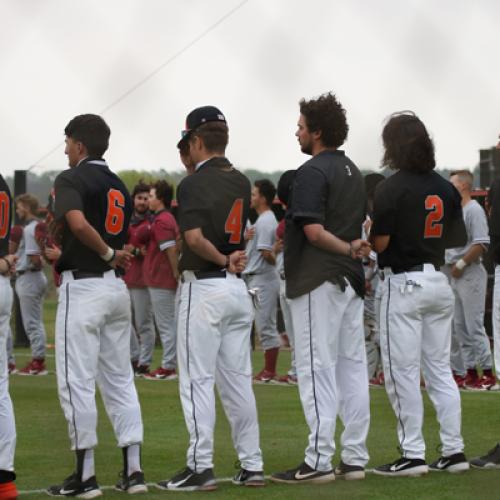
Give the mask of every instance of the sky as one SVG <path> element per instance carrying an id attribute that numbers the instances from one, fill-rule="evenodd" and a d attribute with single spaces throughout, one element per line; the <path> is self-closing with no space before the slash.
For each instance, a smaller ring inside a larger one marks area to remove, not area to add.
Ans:
<path id="1" fill-rule="evenodd" d="M 105 156 L 114 171 L 128 169 L 182 171 L 176 147 L 187 113 L 196 107 L 209 104 L 221 108 L 228 121 L 231 140 L 226 154 L 239 169 L 254 168 L 267 172 L 295 168 L 308 159 L 300 151 L 294 135 L 299 114 L 298 101 L 332 90 L 346 109 L 350 132 L 343 150 L 362 168 L 377 168 L 382 155 L 381 132 L 385 118 L 392 112 L 411 109 L 424 121 L 434 140 L 439 168 L 472 168 L 478 163 L 478 149 L 495 146 L 500 128 L 500 1 L 496 0 L 25 0 L 0 0 L 0 173 L 10 176 L 15 169 L 31 169 L 36 173 L 67 168 L 63 129 L 71 118 L 81 113 L 101 113 L 112 129 L 110 148 Z"/>

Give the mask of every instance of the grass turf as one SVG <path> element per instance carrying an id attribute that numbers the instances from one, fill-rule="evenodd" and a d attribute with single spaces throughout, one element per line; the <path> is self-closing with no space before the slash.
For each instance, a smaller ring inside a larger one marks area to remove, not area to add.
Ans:
<path id="1" fill-rule="evenodd" d="M 66 424 L 58 401 L 53 358 L 48 357 L 48 365 L 51 373 L 44 377 L 11 377 L 10 388 L 16 414 L 18 438 L 16 454 L 17 488 L 24 492 L 38 490 L 59 482 L 73 471 L 74 455 L 70 452 Z M 218 498 L 261 498 L 266 499 L 315 498 L 360 499 L 416 499 L 427 498 L 446 499 L 491 498 L 500 497 L 500 470 L 492 471 L 472 470 L 465 474 L 432 473 L 420 478 L 383 478 L 369 473 L 364 481 L 346 482 L 339 480 L 327 485 L 318 486 L 306 485 L 293 486 L 268 483 L 265 488 L 253 489 L 237 487 L 228 482 L 221 482 L 217 491 L 208 495 Z M 140 380 L 136 382 L 141 402 L 145 432 L 143 463 L 147 481 L 152 482 L 167 478 L 184 467 L 188 438 L 175 382 Z M 255 391 L 259 414 L 262 447 L 267 474 L 295 466 L 302 461 L 307 435 L 307 430 L 296 387 L 255 385 Z M 462 392 L 463 431 L 467 455 L 471 457 L 483 454 L 500 438 L 500 395 L 491 393 L 472 393 Z M 368 443 L 371 458 L 368 468 L 397 459 L 396 421 L 384 389 L 371 389 L 371 424 Z M 120 452 L 117 448 L 112 429 L 99 397 L 99 445 L 96 451 L 96 472 L 101 485 L 114 485 L 122 466 Z M 232 447 L 229 426 L 218 401 L 215 437 L 215 474 L 222 479 L 235 475 L 236 456 Z M 438 457 L 439 436 L 433 408 L 424 392 L 425 414 L 424 431 L 429 462 Z M 54 300 L 48 300 L 45 307 L 45 319 L 50 344 L 53 338 Z M 151 487 L 147 499 L 176 495 L 201 495 L 187 493 L 163 492 Z M 16 352 L 19 367 L 29 359 L 29 350 L 19 348 Z M 280 355 L 280 369 L 283 374 L 289 362 L 289 352 Z M 253 357 L 256 371 L 262 366 L 262 353 L 256 352 Z M 123 493 L 105 490 L 105 496 L 111 498 L 123 497 Z M 44 493 L 29 493 L 29 498 L 48 498 Z M 160 360 L 160 352 L 156 350 L 155 359 Z M 342 426 L 338 424 L 337 443 Z M 337 454 L 333 463 L 339 463 Z"/>

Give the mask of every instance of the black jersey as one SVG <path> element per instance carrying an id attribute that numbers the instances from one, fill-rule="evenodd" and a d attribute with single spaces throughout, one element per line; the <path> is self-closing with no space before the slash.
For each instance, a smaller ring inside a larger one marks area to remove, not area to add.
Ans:
<path id="1" fill-rule="evenodd" d="M 361 262 L 353 259 L 349 256 L 332 253 L 321 249 L 311 244 L 304 233 L 303 225 L 321 223 L 326 230 L 345 241 L 350 241 L 360 238 L 366 211 L 365 191 L 363 178 L 359 170 L 343 151 L 332 151 L 326 150 L 313 157 L 297 170 L 286 216 L 286 224 L 284 254 L 287 297 L 292 298 L 308 293 L 326 281 L 343 284 L 347 278 L 360 297 L 364 296 L 364 276 Z"/>
<path id="2" fill-rule="evenodd" d="M 490 208 L 489 224 L 490 230 L 490 243 L 489 252 L 493 260 L 496 264 L 500 264 L 500 179 L 496 179 L 491 186 L 488 196 L 488 201 Z"/>
<path id="3" fill-rule="evenodd" d="M 466 232 L 463 220 L 460 195 L 454 186 L 436 172 L 418 173 L 401 170 L 378 185 L 375 195 L 372 235 L 390 235 L 389 244 L 385 251 L 378 255 L 378 263 L 381 268 L 388 266 L 394 269 L 407 270 L 420 264 L 431 263 L 437 266 L 443 265 L 445 249 L 466 245 Z"/>
<path id="4" fill-rule="evenodd" d="M 245 244 L 243 237 L 248 217 L 250 201 L 251 187 L 249 180 L 241 173 L 232 167 L 231 163 L 224 157 L 216 157 L 207 161 L 193 174 L 183 179 L 177 190 L 178 212 L 178 221 L 181 233 L 192 229 L 201 228 L 203 235 L 222 253 L 227 255 L 237 250 L 244 250 Z M 192 251 L 184 241 L 178 270 L 198 270 L 202 271 L 220 269 L 215 263 L 206 260 Z"/>
<path id="5" fill-rule="evenodd" d="M 9 188 L 3 177 L 0 174 L 0 257 L 8 255 L 10 230 L 12 217 L 12 200 Z"/>
<path id="6" fill-rule="evenodd" d="M 55 215 L 56 221 L 63 221 L 62 248 L 62 254 L 56 265 L 56 269 L 59 273 L 65 270 L 78 270 L 92 272 L 102 272 L 112 269 L 109 265 L 101 259 L 99 255 L 81 242 L 73 235 L 64 219 L 65 214 L 72 210 L 82 211 L 87 221 L 100 235 L 107 244 L 114 249 L 122 249 L 127 239 L 127 233 L 132 210 L 132 203 L 126 187 L 116 174 L 112 173 L 104 160 L 96 159 L 86 159 L 76 166 L 65 171 L 58 175 L 55 181 Z"/>

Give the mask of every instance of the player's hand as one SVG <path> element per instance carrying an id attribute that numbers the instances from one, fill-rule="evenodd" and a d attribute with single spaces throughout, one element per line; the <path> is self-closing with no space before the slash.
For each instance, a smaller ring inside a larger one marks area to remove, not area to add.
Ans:
<path id="1" fill-rule="evenodd" d="M 133 249 L 134 251 L 134 246 L 130 244 L 125 244 L 123 248 L 128 252 L 132 253 Z"/>
<path id="2" fill-rule="evenodd" d="M 115 250 L 115 256 L 113 260 L 109 264 L 112 268 L 116 269 L 118 267 L 122 268 L 125 270 L 129 268 L 131 264 L 131 259 L 134 257 L 131 253 L 124 249 L 125 250 Z"/>
<path id="3" fill-rule="evenodd" d="M 229 255 L 229 265 L 227 271 L 231 273 L 241 273 L 245 269 L 247 262 L 247 257 L 244 251 L 235 251 Z"/>
<path id="4" fill-rule="evenodd" d="M 46 258 L 47 259 L 52 262 L 58 260 L 62 253 L 60 249 L 54 245 L 50 246 L 45 247 L 45 248 L 44 254 Z"/>
<path id="5" fill-rule="evenodd" d="M 13 274 L 15 271 L 15 265 L 18 259 L 17 255 L 9 254 L 5 256 L 4 256 L 2 260 L 4 260 L 8 264 L 9 268 L 7 271 L 7 274 Z"/>
<path id="6" fill-rule="evenodd" d="M 251 227 L 250 227 L 245 230 L 244 237 L 245 241 L 248 241 L 253 239 L 255 235 L 255 227 L 253 226 Z"/>
<path id="7" fill-rule="evenodd" d="M 273 246 L 273 253 L 276 255 L 282 252 L 283 251 L 284 243 L 282 239 L 278 238 L 277 238 Z"/>
<path id="8" fill-rule="evenodd" d="M 371 245 L 368 241 L 360 239 L 350 241 L 350 254 L 351 258 L 356 259 L 360 259 L 368 257 L 370 253 L 371 249 Z"/>
<path id="9" fill-rule="evenodd" d="M 461 278 L 464 272 L 465 268 L 461 269 L 457 268 L 454 264 L 451 269 L 451 274 L 453 278 L 457 279 Z"/>

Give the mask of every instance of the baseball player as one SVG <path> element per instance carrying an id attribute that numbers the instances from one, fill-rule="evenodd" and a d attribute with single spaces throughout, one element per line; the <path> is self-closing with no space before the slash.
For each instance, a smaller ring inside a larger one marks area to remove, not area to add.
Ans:
<path id="1" fill-rule="evenodd" d="M 265 366 L 254 378 L 256 383 L 268 383 L 276 378 L 276 368 L 280 345 L 280 338 L 277 328 L 277 308 L 279 296 L 279 278 L 276 267 L 276 256 L 273 250 L 276 237 L 277 220 L 271 208 L 276 192 L 274 185 L 267 179 L 255 181 L 251 195 L 251 207 L 256 210 L 258 217 L 253 227 L 253 236 L 248 241 L 246 248 L 248 260 L 243 276 L 248 288 L 258 290 L 258 301 L 255 314 L 255 325 L 264 354 Z"/>
<path id="2" fill-rule="evenodd" d="M 25 224 L 23 231 L 23 235 L 16 253 L 17 259 L 16 270 L 17 276 L 15 288 L 19 301 L 23 325 L 31 345 L 32 359 L 23 369 L 19 370 L 18 375 L 47 375 L 45 364 L 46 334 L 43 321 L 43 299 L 47 289 L 47 280 L 42 270 L 41 249 L 35 237 L 35 230 L 39 221 L 36 216 L 39 208 L 39 201 L 32 194 L 23 194 L 16 197 L 15 202 L 17 215 Z"/>
<path id="3" fill-rule="evenodd" d="M 7 500 L 13 500 L 17 498 L 18 494 L 15 483 L 16 475 L 14 471 L 14 458 L 16 442 L 16 434 L 13 408 L 8 389 L 8 380 L 7 339 L 13 299 L 13 293 L 10 282 L 10 276 L 14 271 L 16 257 L 9 253 L 9 237 L 12 215 L 11 211 L 12 203 L 10 191 L 3 177 L 0 174 L 0 498 Z"/>
<path id="4" fill-rule="evenodd" d="M 366 444 L 370 416 L 366 355 L 364 343 L 363 308 L 364 278 L 362 264 L 358 258 L 369 249 L 368 242 L 360 240 L 362 223 L 365 216 L 365 195 L 363 178 L 357 167 L 339 148 L 347 137 L 348 127 L 344 110 L 333 94 L 327 93 L 316 99 L 300 101 L 300 115 L 296 134 L 302 152 L 313 157 L 297 170 L 286 218 L 285 243 L 285 270 L 287 295 L 290 301 L 295 341 L 295 356 L 300 397 L 310 431 L 304 461 L 295 468 L 271 475 L 273 481 L 293 484 L 330 482 L 336 477 L 348 479 L 362 479 L 365 475 L 364 468 L 369 459 Z M 337 412 L 343 421 L 341 462 L 333 472 L 331 462 L 335 449 L 334 438 Z"/>
<path id="5" fill-rule="evenodd" d="M 438 270 L 444 263 L 445 248 L 463 246 L 467 240 L 462 215 L 460 195 L 450 183 L 434 172 L 435 164 L 433 144 L 423 123 L 411 111 L 392 115 L 384 127 L 382 135 L 385 152 L 383 163 L 397 172 L 378 186 L 374 202 L 374 219 L 371 234 L 380 267 L 383 271 L 380 323 L 380 338 L 387 393 L 398 420 L 398 438 L 402 456 L 393 462 L 376 468 L 374 473 L 387 476 L 419 476 L 428 472 L 425 456 L 425 444 L 422 433 L 423 409 L 420 381 L 422 371 L 428 394 L 436 410 L 442 446 L 442 456 L 428 467 L 437 471 L 460 472 L 467 470 L 469 465 L 463 452 L 464 445 L 461 433 L 461 408 L 459 391 L 453 379 L 450 364 L 450 345 L 454 298 L 446 276 Z"/>
<path id="6" fill-rule="evenodd" d="M 217 487 L 213 471 L 213 434 L 215 422 L 214 382 L 232 429 L 232 438 L 242 467 L 232 482 L 239 485 L 264 486 L 262 454 L 259 445 L 259 431 L 255 400 L 252 388 L 252 374 L 250 354 L 250 336 L 253 317 L 252 302 L 244 282 L 238 275 L 245 267 L 244 232 L 248 216 L 250 197 L 250 183 L 224 156 L 228 138 L 226 119 L 220 110 L 212 106 L 205 106 L 194 110 L 187 116 L 186 129 L 180 142 L 189 143 L 190 157 L 195 166 L 195 172 L 182 180 L 177 191 L 179 211 L 178 219 L 183 240 L 183 248 L 179 266 L 181 274 L 178 315 L 178 356 L 180 396 L 190 440 L 187 455 L 187 467 L 171 479 L 158 483 L 158 488 L 182 491 L 213 490 Z"/>
<path id="7" fill-rule="evenodd" d="M 144 265 L 144 255 L 146 247 L 144 240 L 144 232 L 149 237 L 150 230 L 149 199 L 150 186 L 140 181 L 134 188 L 132 194 L 134 209 L 130 223 L 126 249 L 135 255 L 124 277 L 131 298 L 133 326 L 131 334 L 131 355 L 132 361 L 136 360 L 137 364 L 135 371 L 136 375 L 141 376 L 148 374 L 153 355 L 155 339 L 155 331 L 150 296 L 144 277 L 145 272 Z M 133 345 L 136 351 L 134 356 Z M 140 342 L 136 341 L 139 336 Z"/>
<path id="8" fill-rule="evenodd" d="M 177 224 L 170 210 L 173 193 L 173 187 L 165 181 L 158 181 L 151 187 L 149 199 L 149 206 L 154 215 L 151 225 L 150 238 L 146 251 L 144 266 L 145 276 L 145 283 L 148 288 L 156 326 L 159 332 L 163 350 L 161 366 L 144 377 L 149 380 L 173 380 L 177 378 L 176 365 L 176 328 L 175 305 L 178 272 L 177 267 L 178 256 L 177 243 L 179 232 Z"/>
<path id="9" fill-rule="evenodd" d="M 58 175 L 55 181 L 55 217 L 62 231 L 62 253 L 57 263 L 57 271 L 61 273 L 61 282 L 56 319 L 56 367 L 59 398 L 68 424 L 71 447 L 76 453 L 76 470 L 60 485 L 50 487 L 47 491 L 48 495 L 93 498 L 101 495 L 95 474 L 93 451 L 97 444 L 97 416 L 94 387 L 97 382 L 119 446 L 122 450 L 124 466 L 116 489 L 133 494 L 147 491 L 140 461 L 140 449 L 143 438 L 143 426 L 130 358 L 130 331 L 131 313 L 130 298 L 124 281 L 117 276 L 117 269 L 128 264 L 131 254 L 122 249 L 125 243 L 132 209 L 131 199 L 122 181 L 111 171 L 102 157 L 108 146 L 110 129 L 99 115 L 86 114 L 74 117 L 65 128 L 67 156 L 70 168 Z"/>
<path id="10" fill-rule="evenodd" d="M 453 370 L 460 372 L 460 363 L 463 359 L 467 372 L 464 383 L 465 387 L 480 389 L 486 389 L 496 384 L 492 369 L 492 358 L 490 345 L 484 326 L 484 318 L 487 282 L 487 272 L 482 263 L 482 256 L 490 243 L 489 230 L 486 215 L 483 209 L 476 200 L 472 200 L 471 195 L 473 176 L 468 170 L 460 170 L 450 173 L 450 181 L 462 196 L 462 209 L 467 235 L 467 244 L 462 248 L 455 248 L 447 250 L 445 254 L 445 265 L 443 271 L 449 277 L 451 286 L 455 295 L 455 310 L 453 324 L 453 332 L 458 348 L 456 354 L 451 357 Z M 483 373 L 482 377 L 478 377 L 477 366 L 481 368 Z M 452 363 L 458 357 L 458 370 Z"/>

